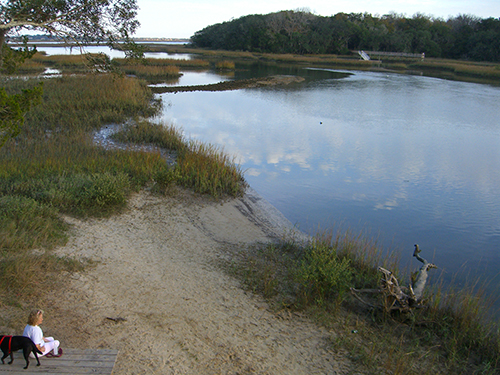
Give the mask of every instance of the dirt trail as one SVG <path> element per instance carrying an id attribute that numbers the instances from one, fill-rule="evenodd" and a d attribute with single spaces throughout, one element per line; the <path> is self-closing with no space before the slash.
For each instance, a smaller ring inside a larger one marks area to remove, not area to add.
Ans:
<path id="1" fill-rule="evenodd" d="M 59 338 L 63 347 L 80 348 L 111 348 L 120 350 L 114 374 L 340 374 L 346 372 L 346 362 L 333 352 L 329 343 L 333 333 L 318 327 L 295 314 L 275 314 L 261 298 L 244 291 L 236 280 L 224 273 L 217 265 L 217 260 L 255 242 L 269 241 L 286 230 L 286 222 L 275 212 L 265 213 L 265 203 L 251 193 L 243 199 L 236 199 L 220 204 L 182 192 L 174 197 L 157 197 L 143 191 L 132 198 L 127 212 L 109 219 L 95 219 L 84 221 L 68 219 L 74 226 L 72 238 L 67 246 L 57 249 L 60 254 L 91 258 L 99 263 L 89 271 L 68 278 L 68 284 L 50 298 L 54 307 L 46 308 L 45 333 Z"/>

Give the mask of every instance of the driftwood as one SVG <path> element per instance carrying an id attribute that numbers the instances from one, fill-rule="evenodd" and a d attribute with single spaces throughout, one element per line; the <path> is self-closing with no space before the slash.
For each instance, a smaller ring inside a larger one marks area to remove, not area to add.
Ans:
<path id="1" fill-rule="evenodd" d="M 385 269 L 381 267 L 377 268 L 383 275 L 381 280 L 379 289 L 359 289 L 351 288 L 352 294 L 360 301 L 373 308 L 379 307 L 383 308 L 387 313 L 396 310 L 407 312 L 414 308 L 419 308 L 423 307 L 422 300 L 424 290 L 428 276 L 428 271 L 433 268 L 437 268 L 435 264 L 430 263 L 419 255 L 421 251 L 416 243 L 413 255 L 416 259 L 423 263 L 413 284 L 410 283 L 409 287 L 400 286 L 398 281 L 391 271 Z M 375 294 L 382 294 L 383 300 L 382 306 L 378 306 L 370 303 L 359 296 L 364 293 Z"/>

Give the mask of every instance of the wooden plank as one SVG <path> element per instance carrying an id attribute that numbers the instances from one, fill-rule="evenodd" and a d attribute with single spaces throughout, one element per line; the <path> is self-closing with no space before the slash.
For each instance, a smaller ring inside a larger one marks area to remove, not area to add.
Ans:
<path id="1" fill-rule="evenodd" d="M 30 357 L 30 364 L 28 369 L 24 371 L 25 361 L 21 351 L 14 352 L 14 361 L 12 365 L 6 364 L 10 360 L 10 356 L 5 359 L 5 364 L 0 364 L 0 373 L 5 373 L 11 375 L 15 375 L 22 374 L 26 375 L 43 374 L 64 374 L 68 375 L 73 374 L 89 374 L 108 375 L 112 374 L 113 368 L 119 351 L 111 349 L 88 349 L 84 350 L 74 349 L 63 349 L 63 355 L 58 358 L 52 358 L 40 357 L 40 367 L 36 366 L 36 359 Z"/>

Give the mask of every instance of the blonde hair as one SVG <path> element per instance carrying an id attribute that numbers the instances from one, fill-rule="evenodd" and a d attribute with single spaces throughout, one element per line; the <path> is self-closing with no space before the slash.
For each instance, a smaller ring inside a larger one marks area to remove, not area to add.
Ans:
<path id="1" fill-rule="evenodd" d="M 28 318 L 28 323 L 26 324 L 33 326 L 37 324 L 39 316 L 42 315 L 43 315 L 43 310 L 37 309 L 35 309 L 31 311 Z"/>

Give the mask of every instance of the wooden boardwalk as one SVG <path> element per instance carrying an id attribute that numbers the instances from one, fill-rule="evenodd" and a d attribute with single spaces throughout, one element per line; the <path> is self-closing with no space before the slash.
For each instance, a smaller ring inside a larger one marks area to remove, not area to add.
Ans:
<path id="1" fill-rule="evenodd" d="M 58 358 L 52 358 L 40 357 L 40 366 L 36 366 L 36 359 L 30 357 L 30 364 L 28 369 L 24 371 L 25 361 L 21 351 L 15 352 L 13 364 L 9 365 L 6 363 L 10 360 L 10 356 L 5 359 L 5 364 L 0 364 L 0 374 L 3 373 L 11 375 L 16 374 L 32 375 L 39 374 L 65 374 L 69 375 L 86 374 L 112 374 L 114 365 L 116 361 L 118 350 L 106 349 L 90 349 L 84 350 L 63 348 L 63 355 Z"/>

